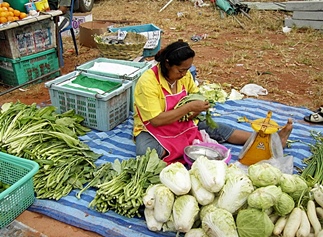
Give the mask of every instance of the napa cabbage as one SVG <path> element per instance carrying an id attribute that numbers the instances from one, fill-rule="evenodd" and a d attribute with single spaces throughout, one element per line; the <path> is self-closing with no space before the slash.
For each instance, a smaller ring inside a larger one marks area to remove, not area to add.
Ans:
<path id="1" fill-rule="evenodd" d="M 175 229 L 179 232 L 183 232 L 185 233 L 189 231 L 192 227 L 194 223 L 198 218 L 199 210 L 199 206 L 197 201 L 195 197 L 191 195 L 185 194 L 187 195 L 182 195 L 177 197 L 174 202 L 173 209 L 173 214 L 172 212 Z"/>
<path id="2" fill-rule="evenodd" d="M 168 187 L 175 195 L 182 195 L 186 194 L 190 191 L 191 187 L 191 182 L 189 172 L 183 164 L 179 162 L 175 162 L 162 169 L 160 173 L 160 179 L 161 183 Z"/>
<path id="3" fill-rule="evenodd" d="M 154 216 L 157 221 L 163 223 L 167 221 L 170 217 L 172 213 L 172 209 L 175 198 L 174 194 L 173 194 L 169 188 L 164 185 L 161 185 L 156 188 L 155 192 L 154 211 Z"/>
<path id="4" fill-rule="evenodd" d="M 199 204 L 204 205 L 205 205 L 209 204 L 213 202 L 215 197 L 215 194 L 205 189 L 199 180 L 193 172 L 190 172 L 191 184 L 192 187 L 190 193 L 195 197 Z"/>
<path id="5" fill-rule="evenodd" d="M 206 212 L 202 220 L 202 228 L 208 236 L 217 236 L 234 237 L 238 237 L 238 233 L 237 231 L 235 222 L 232 214 L 226 210 L 222 208 L 217 208 L 213 209 L 209 209 L 210 211 Z"/>
<path id="6" fill-rule="evenodd" d="M 196 175 L 203 186 L 206 189 L 210 192 L 212 192 L 216 193 L 220 191 L 224 185 L 226 176 L 227 165 L 224 161 L 220 160 L 209 160 L 207 157 L 203 156 L 199 156 L 193 164 L 191 168 Z"/>
<path id="7" fill-rule="evenodd" d="M 243 174 L 241 175 L 233 176 L 227 180 L 225 184 L 220 192 L 220 195 L 217 203 L 218 207 L 222 208 L 228 211 L 233 214 L 234 213 L 246 203 L 249 195 L 254 191 L 254 188 L 251 181 L 248 177 L 248 176 Z"/>

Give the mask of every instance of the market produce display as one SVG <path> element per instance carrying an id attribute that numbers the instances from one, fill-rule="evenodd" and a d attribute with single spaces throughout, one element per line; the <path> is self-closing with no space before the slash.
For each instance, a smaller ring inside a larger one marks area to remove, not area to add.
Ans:
<path id="1" fill-rule="evenodd" d="M 53 106 L 38 108 L 36 104 L 28 105 L 18 102 L 14 103 L 6 103 L 2 105 L 0 113 L 0 149 L 4 152 L 16 156 L 36 161 L 40 166 L 39 170 L 34 177 L 34 187 L 37 198 L 45 198 L 58 200 L 62 197 L 67 195 L 74 189 L 82 189 L 84 185 L 93 179 L 93 172 L 97 169 L 94 163 L 101 155 L 95 153 L 85 144 L 78 139 L 78 136 L 82 135 L 91 130 L 81 125 L 84 118 L 78 115 L 72 110 L 66 112 L 62 114 L 55 113 L 56 108 Z"/>
<path id="2" fill-rule="evenodd" d="M 323 186 L 317 182 L 313 187 L 300 175 L 283 173 L 277 168 L 267 163 L 260 162 L 250 166 L 246 172 L 234 164 L 226 165 L 224 161 L 210 160 L 201 155 L 193 164 L 191 169 L 187 170 L 183 164 L 179 163 L 172 164 L 163 169 L 160 174 L 160 184 L 151 185 L 147 190 L 144 197 L 145 213 L 147 228 L 152 231 L 170 231 L 180 233 L 185 233 L 185 237 L 214 236 L 251 237 L 282 236 L 286 237 L 303 236 L 322 236 L 323 232 L 321 223 L 323 216 L 322 208 L 323 202 Z"/>
<path id="3" fill-rule="evenodd" d="M 4 2 L 0 3 L 0 24 L 10 22 L 17 21 L 26 18 L 28 15 L 24 12 L 22 12 L 16 9 L 12 8 L 8 2 Z"/>

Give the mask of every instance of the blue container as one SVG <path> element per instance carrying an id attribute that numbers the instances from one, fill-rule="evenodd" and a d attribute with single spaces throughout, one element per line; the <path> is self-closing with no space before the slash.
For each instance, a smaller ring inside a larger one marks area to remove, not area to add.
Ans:
<path id="1" fill-rule="evenodd" d="M 157 53 L 161 48 L 161 35 L 162 31 L 156 26 L 153 24 L 147 24 L 143 25 L 139 25 L 129 26 L 117 28 L 110 28 L 108 29 L 112 32 L 115 32 L 119 30 L 131 32 L 141 33 L 153 31 L 160 31 L 160 35 L 158 44 L 157 45 L 154 49 L 144 49 L 143 54 L 144 57 L 151 57 L 156 55 Z"/>
<path id="2" fill-rule="evenodd" d="M 191 73 L 195 82 L 196 79 L 196 67 L 193 65 L 192 65 L 189 70 L 190 70 Z"/>

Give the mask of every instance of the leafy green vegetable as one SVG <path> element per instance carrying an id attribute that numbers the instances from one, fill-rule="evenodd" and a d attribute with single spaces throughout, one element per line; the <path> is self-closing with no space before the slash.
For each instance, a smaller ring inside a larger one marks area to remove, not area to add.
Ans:
<path id="1" fill-rule="evenodd" d="M 279 214 L 277 215 L 284 216 L 288 214 L 294 209 L 295 205 L 295 203 L 292 197 L 286 193 L 283 192 L 279 199 L 277 201 L 274 205 L 274 210 Z"/>
<path id="2" fill-rule="evenodd" d="M 258 188 L 251 193 L 248 197 L 248 205 L 251 207 L 259 209 L 263 211 L 265 211 L 276 204 L 282 194 L 281 188 L 274 185 L 268 185 L 270 186 L 262 187 Z"/>
<path id="3" fill-rule="evenodd" d="M 190 94 L 181 99 L 178 103 L 174 108 L 175 109 L 180 107 L 187 103 L 191 102 L 192 101 L 199 100 L 204 101 L 208 100 L 210 104 L 211 108 L 215 105 L 213 100 L 209 100 L 204 96 L 198 93 L 194 93 L 196 94 Z M 201 121 L 206 121 L 207 125 L 213 129 L 217 128 L 217 124 L 216 123 L 212 118 L 211 112 L 210 109 L 206 111 L 205 115 L 202 113 L 195 117 Z M 191 111 L 190 113 L 186 114 L 180 121 L 186 121 L 193 115 Z"/>
<path id="4" fill-rule="evenodd" d="M 267 186 L 270 185 L 274 185 L 279 184 L 282 173 L 279 169 L 267 163 L 255 163 L 257 164 L 250 165 L 248 168 L 248 174 L 254 186 L 261 187 Z"/>
<path id="5" fill-rule="evenodd" d="M 179 232 L 183 232 L 185 233 L 189 231 L 192 227 L 195 221 L 198 216 L 199 210 L 198 202 L 197 201 L 193 196 L 186 194 L 184 195 L 178 196 L 174 202 L 173 209 L 173 218 L 175 229 Z"/>
<path id="6" fill-rule="evenodd" d="M 89 185 L 97 188 L 96 194 L 93 200 L 89 203 L 89 207 L 93 208 L 100 212 L 105 212 L 109 210 L 112 210 L 121 215 L 129 217 L 140 216 L 139 207 L 143 205 L 143 198 L 148 187 L 152 184 L 160 183 L 159 176 L 159 170 L 160 170 L 166 167 L 166 163 L 158 158 L 156 150 L 151 150 L 148 148 L 145 155 L 139 156 L 121 162 L 116 159 L 112 165 L 102 166 L 102 169 L 108 169 L 109 171 L 94 173 L 98 176 L 96 181 Z M 108 178 L 103 174 L 111 173 Z"/>
<path id="7" fill-rule="evenodd" d="M 85 144 L 80 141 L 78 136 L 86 134 L 90 129 L 79 124 L 85 119 L 75 113 L 74 109 L 58 115 L 54 106 L 47 106 L 39 109 L 36 104 L 28 105 L 19 102 L 2 104 L 0 116 L 0 148 L 3 152 L 35 161 L 40 165 L 39 171 L 34 175 L 34 187 L 37 198 L 59 199 L 69 194 L 73 188 L 82 189 L 84 184 L 88 182 L 92 179 L 92 175 L 96 168 L 94 161 L 102 155 L 95 153 Z"/>
<path id="8" fill-rule="evenodd" d="M 183 164 L 179 162 L 176 162 L 169 165 L 163 169 L 160 173 L 160 181 L 166 186 L 176 195 L 182 195 L 186 194 L 190 191 L 191 187 L 191 182 L 189 172 Z"/>
<path id="9" fill-rule="evenodd" d="M 249 209 L 244 209 L 239 211 L 236 219 L 236 223 L 239 236 L 240 237 L 267 237 L 271 236 L 274 228 L 274 224 L 266 213 L 260 210 L 251 208 L 247 208 Z"/>
<path id="10" fill-rule="evenodd" d="M 233 217 L 231 213 L 228 211 L 222 208 L 216 208 L 211 211 L 206 213 L 205 214 L 202 220 L 202 228 L 208 236 L 223 236 L 238 237 L 238 234 L 236 229 L 236 225 Z"/>
<path id="11" fill-rule="evenodd" d="M 200 94 L 204 96 L 208 100 L 210 101 L 222 103 L 225 102 L 228 96 L 228 94 L 223 89 L 220 83 L 211 83 L 209 84 L 204 84 L 199 86 L 199 90 Z"/>
<path id="12" fill-rule="evenodd" d="M 220 193 L 220 195 L 218 201 L 218 206 L 228 211 L 233 214 L 234 213 L 244 205 L 247 201 L 248 197 L 254 190 L 254 188 L 251 181 L 248 177 L 247 175 L 239 175 L 241 176 L 237 176 L 229 178 L 224 185 Z"/>

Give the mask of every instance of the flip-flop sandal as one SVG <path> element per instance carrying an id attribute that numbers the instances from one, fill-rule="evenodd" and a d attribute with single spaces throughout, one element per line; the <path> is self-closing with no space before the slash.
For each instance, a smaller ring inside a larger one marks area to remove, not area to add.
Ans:
<path id="1" fill-rule="evenodd" d="M 319 124 L 323 124 L 323 113 L 322 108 L 318 109 L 321 111 L 313 113 L 311 115 L 303 117 L 305 118 L 303 119 L 307 122 Z"/>
<path id="2" fill-rule="evenodd" d="M 319 107 L 316 111 L 313 112 L 318 113 L 323 113 L 323 106 Z"/>

